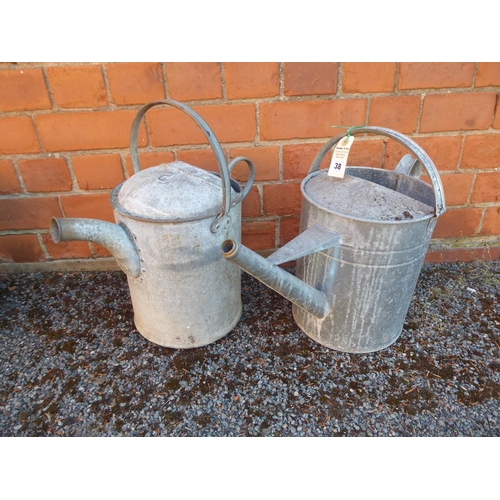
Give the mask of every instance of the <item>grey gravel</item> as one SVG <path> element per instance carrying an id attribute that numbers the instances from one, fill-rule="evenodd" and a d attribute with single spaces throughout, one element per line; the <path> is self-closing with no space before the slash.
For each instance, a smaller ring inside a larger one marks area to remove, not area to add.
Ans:
<path id="1" fill-rule="evenodd" d="M 290 303 L 246 274 L 242 274 L 243 313 L 240 323 L 228 336 L 208 346 L 190 350 L 176 350 L 157 346 L 144 339 L 135 328 L 126 278 L 122 272 L 99 272 L 0 274 L 0 436 L 500 436 L 500 261 L 456 264 L 424 264 L 403 330 L 396 344 L 372 354 L 349 354 L 330 350 L 309 339 L 293 322 Z"/>

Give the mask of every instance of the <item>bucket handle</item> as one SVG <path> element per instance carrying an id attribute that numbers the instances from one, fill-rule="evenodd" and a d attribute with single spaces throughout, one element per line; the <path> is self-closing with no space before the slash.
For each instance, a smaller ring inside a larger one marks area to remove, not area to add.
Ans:
<path id="1" fill-rule="evenodd" d="M 365 126 L 363 127 L 357 127 L 339 134 L 330 140 L 323 146 L 314 159 L 310 169 L 309 174 L 318 170 L 324 157 L 329 150 L 338 143 L 341 139 L 349 134 L 352 135 L 366 133 L 370 133 L 382 135 L 392 139 L 404 146 L 413 153 L 425 168 L 432 182 L 433 189 L 435 194 L 435 216 L 437 217 L 446 211 L 443 186 L 438 172 L 434 164 L 430 158 L 420 146 L 408 137 L 396 131 L 387 128 L 372 126 Z"/>
<path id="2" fill-rule="evenodd" d="M 228 168 L 221 146 L 215 135 L 203 118 L 192 109 L 183 103 L 174 100 L 167 99 L 151 102 L 143 106 L 137 114 L 132 125 L 130 137 L 130 143 L 131 157 L 133 168 L 135 174 L 140 172 L 140 167 L 138 153 L 138 134 L 141 121 L 147 111 L 151 108 L 158 105 L 169 105 L 181 110 L 190 116 L 198 125 L 208 140 L 212 148 L 216 158 L 221 176 L 222 194 L 222 199 L 221 210 L 211 225 L 211 231 L 216 232 L 223 227 L 227 227 L 230 221 L 229 216 L 229 212 L 234 204 L 242 201 L 249 192 L 255 177 L 255 169 L 253 164 L 249 159 L 242 157 L 234 158 Z M 231 184 L 230 173 L 233 167 L 241 161 L 245 161 L 248 165 L 249 169 L 249 178 L 241 195 L 236 203 L 231 204 Z"/>

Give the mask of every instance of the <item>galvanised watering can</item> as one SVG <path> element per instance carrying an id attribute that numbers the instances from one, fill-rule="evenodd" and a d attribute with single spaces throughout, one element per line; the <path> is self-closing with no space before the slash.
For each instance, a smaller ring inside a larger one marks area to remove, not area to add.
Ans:
<path id="1" fill-rule="evenodd" d="M 116 224 L 90 219 L 52 219 L 51 231 L 54 241 L 85 240 L 101 244 L 109 250 L 127 276 L 134 312 L 134 321 L 138 330 L 146 339 L 163 346 L 175 348 L 194 348 L 211 343 L 224 336 L 232 330 L 241 317 L 241 271 L 220 256 L 220 246 L 227 238 L 239 243 L 241 236 L 241 202 L 249 192 L 255 176 L 254 167 L 249 158 L 237 157 L 227 165 L 221 147 L 210 127 L 198 114 L 184 104 L 171 100 L 150 102 L 138 111 L 131 130 L 131 155 L 135 174 L 112 190 L 111 198 Z M 177 161 L 140 171 L 137 144 L 139 125 L 147 110 L 156 105 L 169 105 L 184 111 L 199 125 L 214 151 L 218 164 L 220 175 Z M 230 176 L 232 169 L 241 161 L 246 162 L 250 171 L 244 190 Z"/>
<path id="2" fill-rule="evenodd" d="M 315 158 L 308 174 L 301 184 L 302 202 L 299 236 L 265 259 L 232 239 L 222 242 L 221 253 L 225 258 L 291 301 L 293 317 L 300 328 L 310 337 L 321 344 L 336 350 L 353 353 L 366 353 L 380 350 L 394 343 L 400 335 L 437 218 L 445 211 L 444 193 L 439 175 L 432 161 L 420 146 L 407 137 L 393 130 L 377 127 L 367 126 L 354 129 L 350 134 L 373 133 L 388 137 L 405 146 L 416 158 L 405 155 L 394 171 L 364 167 L 348 167 L 343 178 L 330 177 L 325 170 L 318 170 L 321 162 L 328 151 L 347 135 L 347 131 L 328 141 Z M 296 277 L 282 269 L 277 265 L 297 259 Z M 422 166 L 426 169 L 432 185 L 419 179 Z"/>

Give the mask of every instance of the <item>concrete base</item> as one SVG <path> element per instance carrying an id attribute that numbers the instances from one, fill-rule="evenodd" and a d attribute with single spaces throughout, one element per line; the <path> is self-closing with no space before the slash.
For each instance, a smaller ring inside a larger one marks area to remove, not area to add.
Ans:
<path id="1" fill-rule="evenodd" d="M 426 257 L 426 262 L 468 262 L 476 260 L 483 260 L 488 261 L 500 259 L 500 237 L 496 236 L 486 237 L 431 240 Z M 98 271 L 116 271 L 120 269 L 113 257 L 104 257 L 91 259 L 66 259 L 33 263 L 0 263 L 0 274 L 17 273 L 46 272 Z M 255 252 L 267 259 L 276 249 L 270 249 Z M 284 267 L 296 264 L 291 262 L 280 265 Z"/>
<path id="2" fill-rule="evenodd" d="M 31 263 L 0 263 L 0 273 L 8 274 L 9 273 L 23 273 L 46 272 L 61 272 L 84 271 L 114 271 L 121 270 L 113 257 L 105 257 L 96 259 L 69 259 Z"/>
<path id="3" fill-rule="evenodd" d="M 463 238 L 451 239 L 431 240 L 428 251 L 426 255 L 426 262 L 442 263 L 449 262 L 493 261 L 500 258 L 500 238 L 497 236 L 489 237 Z"/>

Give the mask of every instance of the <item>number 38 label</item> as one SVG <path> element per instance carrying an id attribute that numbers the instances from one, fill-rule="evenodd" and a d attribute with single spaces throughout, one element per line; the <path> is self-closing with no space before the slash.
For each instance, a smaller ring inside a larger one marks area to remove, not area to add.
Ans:
<path id="1" fill-rule="evenodd" d="M 331 176 L 342 178 L 344 177 L 347 160 L 352 144 L 354 140 L 354 135 L 349 137 L 345 137 L 338 142 L 333 152 L 330 166 L 328 171 L 328 175 Z"/>

